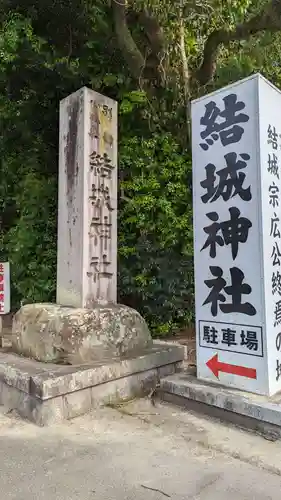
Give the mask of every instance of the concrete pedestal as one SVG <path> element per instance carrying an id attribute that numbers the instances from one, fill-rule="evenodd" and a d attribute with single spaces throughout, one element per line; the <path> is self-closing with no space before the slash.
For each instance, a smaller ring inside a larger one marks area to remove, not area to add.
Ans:
<path id="1" fill-rule="evenodd" d="M 271 397 L 264 396 L 242 391 L 224 386 L 198 380 L 197 378 L 183 372 L 165 377 L 160 381 L 160 392 L 162 399 L 168 402 L 182 406 L 188 409 L 230 422 L 241 427 L 250 429 L 258 432 L 264 435 L 267 439 L 274 440 L 281 438 L 281 392 Z"/>
<path id="2" fill-rule="evenodd" d="M 83 414 L 100 405 L 116 404 L 123 400 L 145 395 L 158 384 L 161 377 L 171 374 L 181 368 L 184 355 L 183 348 L 176 346 L 165 346 L 154 343 L 152 347 L 145 350 L 137 356 L 122 358 L 118 360 L 102 360 L 88 364 L 63 366 L 31 360 L 8 352 L 0 351 L 0 404 L 4 405 L 8 410 L 16 410 L 20 416 L 42 426 L 51 424 Z"/>

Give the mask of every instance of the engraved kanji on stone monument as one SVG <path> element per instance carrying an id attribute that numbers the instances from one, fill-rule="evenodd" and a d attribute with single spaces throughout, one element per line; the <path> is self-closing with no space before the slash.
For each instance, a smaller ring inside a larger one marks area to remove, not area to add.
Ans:
<path id="1" fill-rule="evenodd" d="M 83 88 L 62 101 L 60 111 L 60 156 L 59 179 L 58 262 L 57 299 L 58 304 L 79 307 L 90 307 L 96 303 L 116 302 L 117 292 L 116 278 L 117 270 L 117 103 L 110 99 L 87 88 Z"/>

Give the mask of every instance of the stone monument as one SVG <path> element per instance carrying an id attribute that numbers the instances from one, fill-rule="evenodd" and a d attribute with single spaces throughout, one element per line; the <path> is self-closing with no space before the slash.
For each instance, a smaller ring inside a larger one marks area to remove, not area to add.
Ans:
<path id="1" fill-rule="evenodd" d="M 60 136 L 59 181 L 58 234 L 57 286 L 57 303 L 61 305 L 86 308 L 96 304 L 116 303 L 117 297 L 117 121 L 117 102 L 86 88 L 83 88 L 62 101 L 60 107 Z"/>
<path id="2" fill-rule="evenodd" d="M 0 350 L 0 405 L 15 410 L 23 417 L 39 425 L 48 425 L 83 414 L 99 405 L 113 404 L 154 391 L 161 377 L 173 373 L 180 368 L 184 357 L 183 347 L 153 342 L 145 321 L 138 312 L 117 302 L 117 103 L 85 87 L 62 100 L 60 108 L 59 201 L 58 225 L 57 304 L 26 304 L 14 316 L 12 330 L 12 350 Z"/>
<path id="3" fill-rule="evenodd" d="M 131 355 L 152 346 L 152 340 L 146 323 L 137 311 L 117 303 L 117 119 L 117 102 L 85 87 L 61 101 L 60 108 L 59 194 L 58 213 L 57 300 L 57 304 L 33 304 L 23 306 L 15 315 L 13 325 L 13 348 L 16 352 L 43 362 L 58 362 L 78 363 Z"/>

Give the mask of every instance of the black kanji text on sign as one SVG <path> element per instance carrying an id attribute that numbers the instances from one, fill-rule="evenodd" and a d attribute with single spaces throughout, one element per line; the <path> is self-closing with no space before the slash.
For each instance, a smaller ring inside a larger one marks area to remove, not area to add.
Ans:
<path id="1" fill-rule="evenodd" d="M 216 350 L 226 351 L 243 354 L 256 357 L 263 357 L 263 343 L 262 328 L 259 326 L 235 324 L 224 322 L 210 321 L 199 320 L 199 343 L 200 347 Z M 280 334 L 280 346 L 281 344 L 281 332 Z"/>
<path id="2" fill-rule="evenodd" d="M 225 202 L 238 195 L 243 201 L 250 201 L 252 197 L 250 185 L 244 189 L 243 185 L 246 178 L 246 174 L 240 171 L 247 167 L 247 161 L 250 160 L 250 155 L 246 154 L 247 153 L 240 154 L 240 159 L 237 158 L 237 155 L 234 151 L 225 155 L 224 158 L 226 163 L 226 167 L 220 170 L 216 171 L 216 165 L 209 163 L 205 168 L 206 174 L 206 178 L 200 182 L 201 187 L 207 192 L 200 197 L 203 203 L 213 202 L 221 197 Z"/>
<path id="3" fill-rule="evenodd" d="M 217 316 L 218 312 L 218 308 L 225 314 L 238 313 L 250 316 L 256 315 L 256 309 L 250 302 L 242 302 L 242 295 L 249 295 L 252 290 L 251 286 L 246 283 L 243 283 L 244 279 L 244 275 L 243 271 L 236 267 L 230 268 L 230 285 L 227 285 L 227 283 L 223 276 L 223 270 L 217 266 L 210 266 L 210 271 L 213 276 L 213 278 L 204 281 L 207 287 L 211 289 L 211 290 L 203 305 L 211 304 L 211 312 L 212 316 Z M 226 302 L 226 298 L 225 294 L 231 298 L 230 302 Z"/>
<path id="4" fill-rule="evenodd" d="M 244 128 L 240 125 L 249 121 L 249 117 L 247 114 L 239 112 L 245 109 L 245 104 L 243 101 L 239 101 L 237 95 L 233 93 L 223 98 L 224 106 L 222 111 L 214 101 L 210 101 L 205 107 L 205 114 L 200 118 L 200 123 L 205 129 L 200 133 L 201 139 L 206 142 L 200 143 L 200 147 L 205 151 L 219 139 L 223 146 L 239 142 L 244 132 Z"/>
<path id="5" fill-rule="evenodd" d="M 217 245 L 221 247 L 225 245 L 230 245 L 233 259 L 234 261 L 236 258 L 238 253 L 239 243 L 243 243 L 247 242 L 249 230 L 252 226 L 251 221 L 244 217 L 240 217 L 240 210 L 235 207 L 229 208 L 230 216 L 229 220 L 218 222 L 219 217 L 216 211 L 205 214 L 213 223 L 203 228 L 204 231 L 208 236 L 205 243 L 202 248 L 201 251 L 209 247 L 211 248 L 209 253 L 211 258 L 215 258 Z"/>

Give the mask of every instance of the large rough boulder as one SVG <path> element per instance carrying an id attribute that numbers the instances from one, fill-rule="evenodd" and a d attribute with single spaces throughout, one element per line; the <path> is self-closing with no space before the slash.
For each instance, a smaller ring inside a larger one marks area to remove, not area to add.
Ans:
<path id="1" fill-rule="evenodd" d="M 138 354 L 152 345 L 152 339 L 145 321 L 138 312 L 126 306 L 117 304 L 103 305 L 97 305 L 91 309 L 80 309 L 66 307 L 53 304 L 32 304 L 23 306 L 14 316 L 12 331 L 12 348 L 17 353 L 43 362 L 64 363 L 75 364 L 102 360 L 109 358 Z"/>

